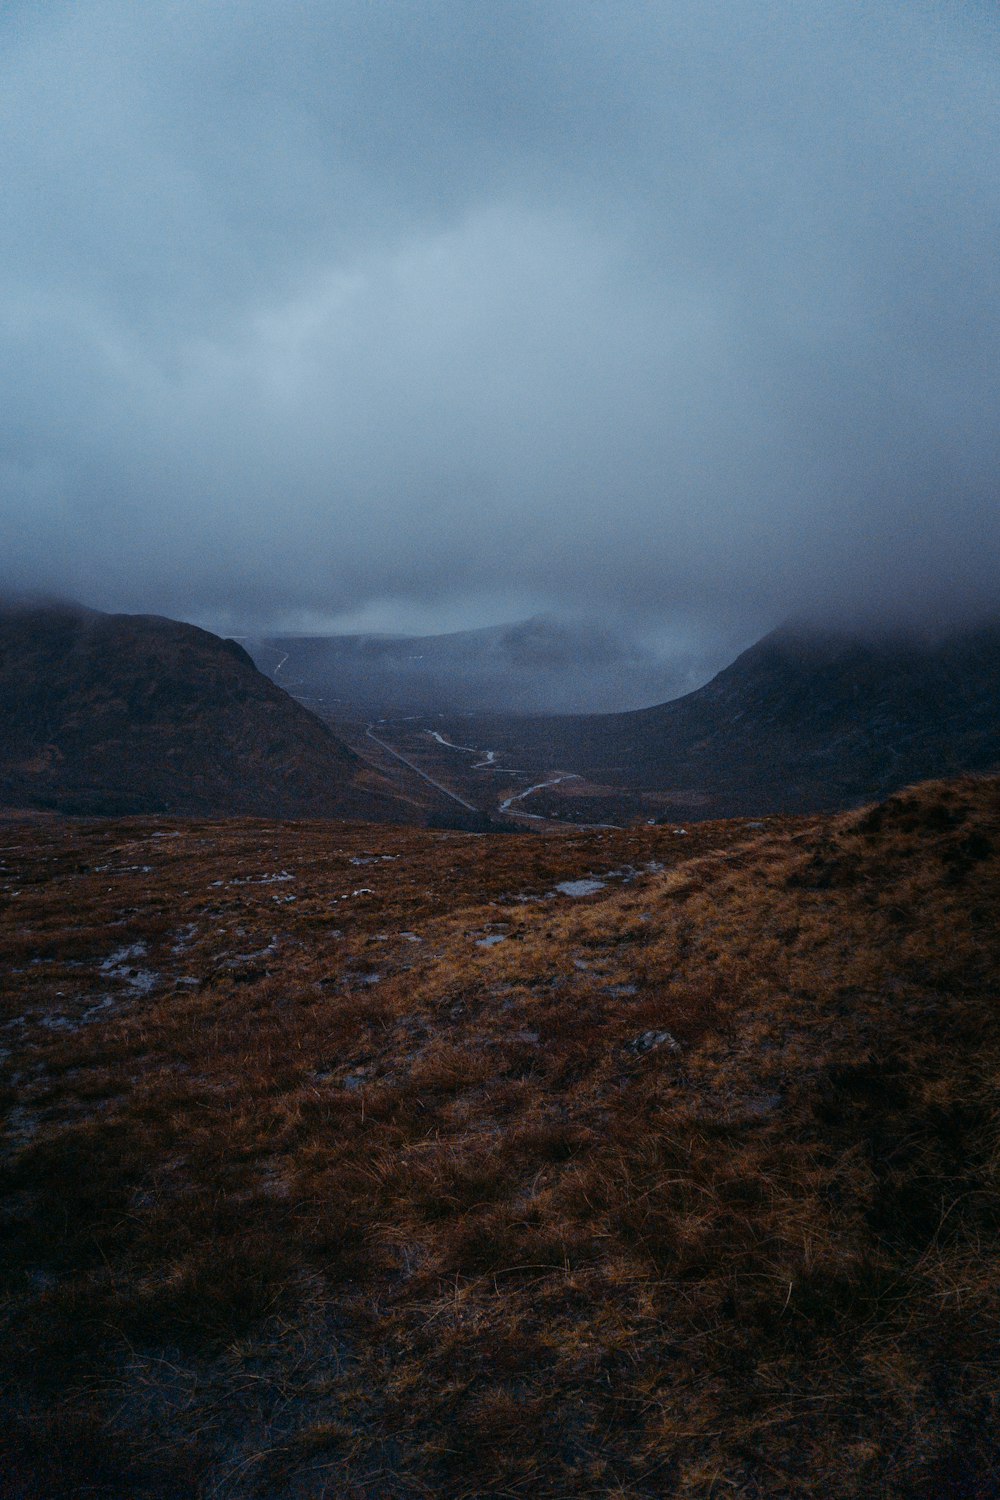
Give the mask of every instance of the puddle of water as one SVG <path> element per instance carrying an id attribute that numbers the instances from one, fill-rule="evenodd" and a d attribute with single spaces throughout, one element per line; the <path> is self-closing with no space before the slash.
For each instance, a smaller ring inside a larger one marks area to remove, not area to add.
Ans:
<path id="1" fill-rule="evenodd" d="M 118 949 L 102 962 L 99 969 L 103 976 L 121 981 L 135 994 L 144 996 L 149 994 L 160 980 L 160 976 L 157 972 L 135 967 L 134 961 L 145 957 L 147 950 L 145 943 L 140 942 Z"/>
<path id="2" fill-rule="evenodd" d="M 109 995 L 105 995 L 102 999 L 87 1009 L 80 1018 L 80 1025 L 88 1024 L 99 1019 L 106 1010 L 115 1008 L 115 1000 Z"/>
<path id="3" fill-rule="evenodd" d="M 145 943 L 139 942 L 132 945 L 122 947 L 114 951 L 100 966 L 103 973 L 113 973 L 123 966 L 128 964 L 132 961 L 146 956 L 147 950 Z"/>
<path id="4" fill-rule="evenodd" d="M 581 897 L 593 894 L 605 888 L 606 884 L 604 880 L 593 878 L 584 878 L 579 880 L 559 882 L 555 888 L 561 894 L 572 897 Z"/>
<path id="5" fill-rule="evenodd" d="M 178 955 L 184 952 L 193 942 L 198 930 L 197 923 L 191 922 L 180 928 L 175 935 L 175 941 L 171 950 L 174 955 Z"/>

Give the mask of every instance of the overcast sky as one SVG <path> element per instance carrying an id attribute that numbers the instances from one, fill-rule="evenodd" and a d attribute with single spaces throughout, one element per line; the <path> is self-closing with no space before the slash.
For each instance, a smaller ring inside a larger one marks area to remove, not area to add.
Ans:
<path id="1" fill-rule="evenodd" d="M 633 614 L 645 625 L 752 633 L 803 610 L 934 621 L 1000 607 L 1000 273 L 1000 28 L 993 0 L 211 0 L 6 0 L 0 10 L 0 566 L 5 587 L 64 592 L 98 607 L 170 613 L 228 630 L 335 623 L 376 628 L 456 629 L 544 610 Z"/>

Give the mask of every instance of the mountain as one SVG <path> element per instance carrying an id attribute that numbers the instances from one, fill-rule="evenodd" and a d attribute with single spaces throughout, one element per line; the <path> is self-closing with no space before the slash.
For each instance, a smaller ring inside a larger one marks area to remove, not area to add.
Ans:
<path id="1" fill-rule="evenodd" d="M 884 795 L 911 782 L 966 771 L 987 771 L 1000 766 L 1000 623 L 993 623 L 934 642 L 894 639 L 874 643 L 844 634 L 791 627 L 777 630 L 750 648 L 706 685 L 680 699 L 626 714 L 481 721 L 475 727 L 483 742 L 538 765 L 565 767 L 596 783 L 657 792 L 667 798 L 667 816 L 703 817 L 845 808 Z"/>
<path id="2" fill-rule="evenodd" d="M 243 648 L 193 626 L 154 616 L 107 615 L 74 605 L 5 607 L 0 616 L 0 805 L 51 809 L 78 814 L 173 813 L 415 820 L 417 811 L 400 800 L 389 782 L 340 742 L 328 728 L 259 672 Z"/>
<path id="3" fill-rule="evenodd" d="M 707 675 L 694 655 L 665 658 L 596 624 L 583 622 L 565 623 L 542 616 L 514 624 L 424 637 L 363 635 L 244 638 L 244 643 L 259 667 L 300 699 L 342 717 L 495 711 L 516 713 L 617 710 L 679 694 Z"/>

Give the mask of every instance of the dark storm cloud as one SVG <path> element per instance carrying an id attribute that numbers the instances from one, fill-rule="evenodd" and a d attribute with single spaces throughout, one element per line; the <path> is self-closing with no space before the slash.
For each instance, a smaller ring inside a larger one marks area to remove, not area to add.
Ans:
<path id="1" fill-rule="evenodd" d="M 0 17 L 3 62 L 0 326 L 4 348 L 0 467 L 6 585 L 68 592 L 105 607 L 161 610 L 231 625 L 338 616 L 451 624 L 542 607 L 763 627 L 790 611 L 936 621 L 998 607 L 997 421 L 1000 326 L 997 24 L 990 9 L 970 4 L 744 3 L 364 3 L 288 0 L 207 6 L 192 0 L 9 6 Z"/>

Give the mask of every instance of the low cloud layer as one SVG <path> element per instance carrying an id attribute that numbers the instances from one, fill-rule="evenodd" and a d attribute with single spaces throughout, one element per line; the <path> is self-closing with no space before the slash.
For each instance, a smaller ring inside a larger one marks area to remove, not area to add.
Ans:
<path id="1" fill-rule="evenodd" d="M 462 0 L 251 0 L 234 7 L 179 0 L 83 0 L 83 4 L 8 4 L 0 17 L 3 213 L 0 223 L 0 499 L 4 587 L 68 593 L 100 607 L 163 611 L 233 630 L 336 622 L 369 628 L 448 628 L 546 610 L 633 617 L 646 629 L 748 634 L 790 614 L 932 625 L 1000 609 L 997 391 L 1000 386 L 998 22 L 987 4 L 766 0 L 467 4 Z"/>

